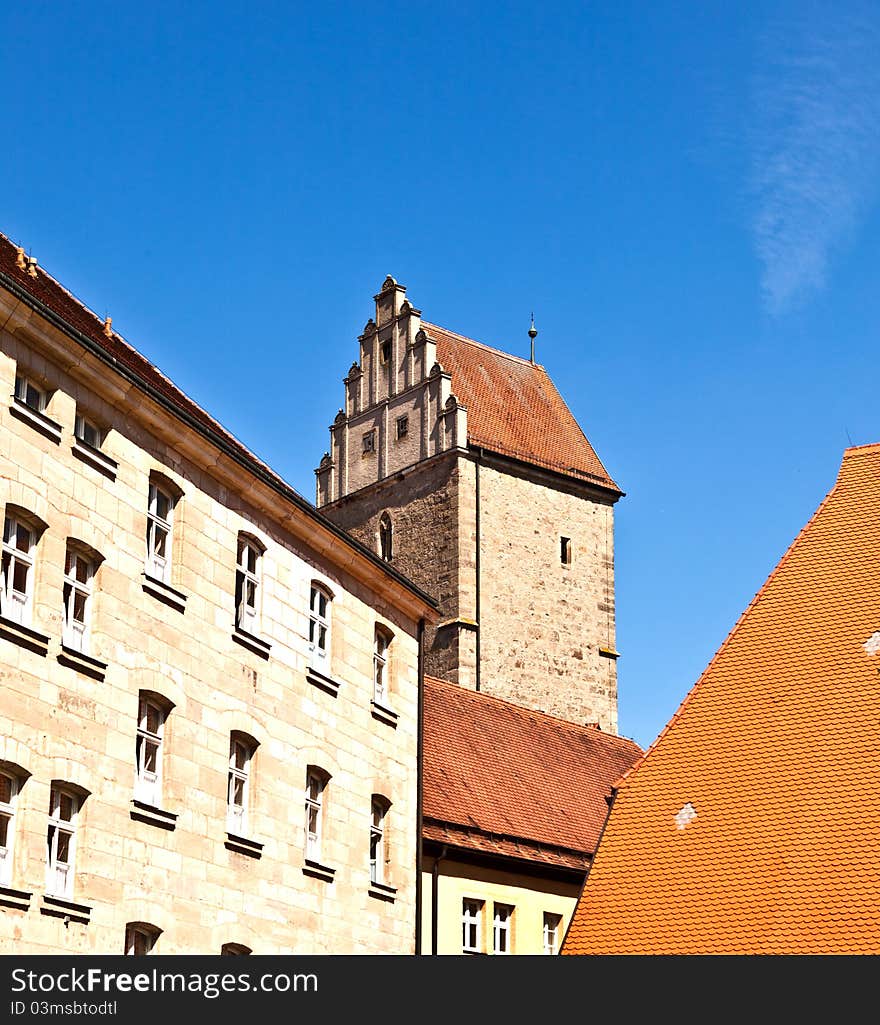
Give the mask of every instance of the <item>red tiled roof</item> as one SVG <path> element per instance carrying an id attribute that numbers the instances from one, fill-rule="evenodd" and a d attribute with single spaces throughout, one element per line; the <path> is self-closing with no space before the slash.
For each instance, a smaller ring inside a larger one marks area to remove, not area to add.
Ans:
<path id="1" fill-rule="evenodd" d="M 615 781 L 641 756 L 641 749 L 633 741 L 560 719 L 427 676 L 425 681 L 424 740 L 424 836 L 475 850 L 583 868 L 583 855 L 593 851 L 607 813 L 606 799 Z"/>
<path id="2" fill-rule="evenodd" d="M 880 650 L 880 557 L 880 444 L 846 450 L 835 485 L 740 618 L 721 648 L 643 759 L 623 779 L 563 946 L 563 954 L 880 954 Z M 683 808 L 690 822 L 674 821 Z"/>
<path id="3" fill-rule="evenodd" d="M 429 337 L 436 341 L 438 362 L 452 376 L 452 391 L 468 411 L 468 443 L 588 482 L 620 493 L 586 437 L 543 367 L 423 321 L 422 325 Z"/>

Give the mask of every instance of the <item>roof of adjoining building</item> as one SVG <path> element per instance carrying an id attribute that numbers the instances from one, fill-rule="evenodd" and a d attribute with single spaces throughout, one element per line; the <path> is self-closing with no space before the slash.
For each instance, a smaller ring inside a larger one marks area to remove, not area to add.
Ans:
<path id="1" fill-rule="evenodd" d="M 452 392 L 467 409 L 468 444 L 585 481 L 620 494 L 619 489 L 608 473 L 543 366 L 503 352 L 425 321 L 421 326 L 436 343 L 438 363 L 452 376 Z"/>
<path id="2" fill-rule="evenodd" d="M 583 870 L 592 854 L 608 810 L 606 798 L 622 773 L 634 764 L 643 751 L 633 740 L 602 732 L 597 727 L 572 723 L 431 677 L 425 679 L 423 836 L 477 853 L 511 857 Z"/>
<path id="3" fill-rule="evenodd" d="M 257 475 L 341 541 L 378 566 L 429 605 L 436 606 L 436 600 L 385 563 L 374 553 L 331 522 L 221 424 L 209 414 L 118 333 L 109 321 L 103 321 L 80 300 L 35 262 L 32 274 L 27 268 L 28 258 L 22 249 L 0 232 L 0 282 L 70 337 L 85 341 L 100 358 L 128 377 L 140 388 L 152 394 L 176 415 L 217 445 L 221 446 L 238 462 Z"/>
<path id="4" fill-rule="evenodd" d="M 711 662 L 645 756 L 619 783 L 617 795 L 563 946 L 563 954 L 880 954 L 880 444 L 846 449 L 836 483 L 742 615 Z"/>

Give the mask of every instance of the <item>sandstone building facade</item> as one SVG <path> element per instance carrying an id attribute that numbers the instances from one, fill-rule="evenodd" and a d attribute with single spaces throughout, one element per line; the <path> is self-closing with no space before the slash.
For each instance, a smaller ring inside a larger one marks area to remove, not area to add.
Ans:
<path id="1" fill-rule="evenodd" d="M 618 732 L 614 587 L 613 512 L 621 494 L 542 366 L 425 322 L 406 296 L 404 287 L 388 276 L 375 298 L 375 312 L 360 335 L 358 356 L 344 380 L 345 400 L 330 429 L 330 447 L 316 471 L 316 504 L 326 516 L 438 599 L 441 619 L 426 635 L 425 666 L 431 675 L 578 723 L 596 722 L 605 732 Z"/>
<path id="2" fill-rule="evenodd" d="M 119 336 L 5 237 L 0 235 L 0 504 L 4 518 L 0 618 L 0 953 L 413 953 L 416 949 L 420 636 L 437 618 L 436 603 L 388 563 L 322 516 Z"/>

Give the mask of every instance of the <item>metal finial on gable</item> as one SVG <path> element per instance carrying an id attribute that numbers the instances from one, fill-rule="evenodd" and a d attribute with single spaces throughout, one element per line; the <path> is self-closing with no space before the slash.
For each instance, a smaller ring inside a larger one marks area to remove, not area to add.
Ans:
<path id="1" fill-rule="evenodd" d="M 531 342 L 531 351 L 530 360 L 534 365 L 535 359 L 535 344 L 534 340 L 538 333 L 534 323 L 534 316 L 532 312 L 531 317 L 531 323 L 528 332 Z"/>

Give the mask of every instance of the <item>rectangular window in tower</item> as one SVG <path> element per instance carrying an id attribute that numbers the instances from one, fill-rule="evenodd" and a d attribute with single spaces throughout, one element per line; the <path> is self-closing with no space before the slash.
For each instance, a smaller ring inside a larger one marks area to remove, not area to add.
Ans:
<path id="1" fill-rule="evenodd" d="M 363 434 L 362 439 L 362 448 L 363 454 L 372 454 L 375 450 L 375 431 L 370 431 Z"/>
<path id="2" fill-rule="evenodd" d="M 570 538 L 561 535 L 560 540 L 560 560 L 562 565 L 570 565 L 572 560 L 572 543 Z"/>
<path id="3" fill-rule="evenodd" d="M 408 415 L 403 415 L 405 416 L 398 417 L 396 421 L 396 427 L 397 439 L 400 440 L 404 438 L 408 435 Z"/>

